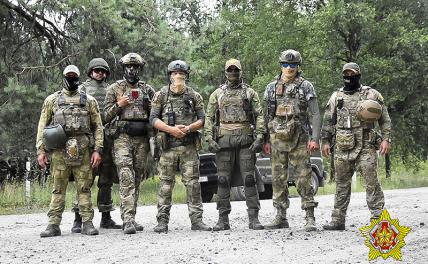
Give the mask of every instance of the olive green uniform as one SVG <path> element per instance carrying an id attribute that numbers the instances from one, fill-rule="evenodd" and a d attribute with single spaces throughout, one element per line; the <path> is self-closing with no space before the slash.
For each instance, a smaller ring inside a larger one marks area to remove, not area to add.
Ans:
<path id="1" fill-rule="evenodd" d="M 383 96 L 377 91 L 367 86 L 362 86 L 354 93 L 345 93 L 342 88 L 332 94 L 328 102 L 324 116 L 322 132 L 322 138 L 323 144 L 330 144 L 332 147 L 334 141 L 334 161 L 336 176 L 336 190 L 334 208 L 332 215 L 332 221 L 336 223 L 345 223 L 346 212 L 350 201 L 351 191 L 351 182 L 352 176 L 356 170 L 360 172 L 366 183 L 366 198 L 368 206 L 372 216 L 376 218 L 381 214 L 384 206 L 384 195 L 377 174 L 377 155 L 376 151 L 379 146 L 378 144 L 382 139 L 377 136 L 374 129 L 375 127 L 375 122 L 366 122 L 360 121 L 357 117 L 357 110 L 359 102 L 368 99 L 374 100 L 378 102 L 382 105 L 382 112 L 378 122 L 381 132 L 381 137 L 384 139 L 390 139 L 391 129 L 391 121 L 386 107 L 383 102 Z"/>
<path id="2" fill-rule="evenodd" d="M 201 194 L 201 189 L 199 181 L 199 166 L 198 149 L 199 141 L 198 132 L 192 132 L 181 139 L 177 139 L 160 131 L 157 136 L 162 146 L 161 155 L 159 160 L 160 184 L 158 195 L 158 202 L 157 206 L 158 210 L 157 218 L 158 222 L 168 223 L 170 214 L 172 193 L 175 183 L 175 176 L 177 171 L 182 172 L 182 181 L 186 188 L 187 197 L 186 202 L 188 206 L 189 216 L 192 224 L 202 223 L 202 218 L 203 208 Z M 152 125 L 159 119 L 166 124 L 172 125 L 179 124 L 188 125 L 199 120 L 204 120 L 205 116 L 203 105 L 203 100 L 200 94 L 195 91 L 191 88 L 186 86 L 183 94 L 176 94 L 170 91 L 169 87 L 164 87 L 156 93 L 153 101 L 150 121 Z M 175 116 L 175 124 L 168 123 L 168 116 Z"/>
<path id="3" fill-rule="evenodd" d="M 49 224 L 59 225 L 61 221 L 65 205 L 65 196 L 69 178 L 71 174 L 74 175 L 76 181 L 79 209 L 83 222 L 92 221 L 93 216 L 93 212 L 91 200 L 91 187 L 93 183 L 93 177 L 90 161 L 93 147 L 97 151 L 101 153 L 103 146 L 103 128 L 98 106 L 97 102 L 93 97 L 82 92 L 73 91 L 73 92 L 64 89 L 47 97 L 44 102 L 38 126 L 37 141 L 36 146 L 38 154 L 45 153 L 48 151 L 45 147 L 43 141 L 43 132 L 45 127 L 50 124 L 61 124 L 65 131 L 67 136 L 67 141 L 65 149 L 56 149 L 51 152 L 51 171 L 54 182 L 52 197 L 48 214 L 49 218 Z"/>
<path id="4" fill-rule="evenodd" d="M 140 184 L 147 176 L 147 156 L 149 152 L 149 138 L 152 134 L 152 129 L 149 123 L 149 118 L 151 103 L 154 93 L 154 89 L 149 85 L 141 81 L 133 85 L 125 80 L 119 80 L 108 87 L 105 100 L 105 119 L 106 123 L 111 123 L 109 131 L 113 134 L 114 141 L 113 152 L 113 157 L 119 179 L 121 203 L 120 207 L 121 211 L 121 216 L 124 223 L 135 222 L 136 209 L 139 196 L 139 188 Z M 130 104 L 122 108 L 117 105 L 117 99 L 126 94 L 130 99 Z"/>
<path id="5" fill-rule="evenodd" d="M 220 216 L 228 215 L 231 211 L 230 196 L 230 188 L 234 186 L 244 186 L 245 192 L 246 202 L 248 209 L 258 211 L 260 206 L 256 184 L 256 179 L 254 174 L 255 168 L 255 153 L 249 149 L 254 140 L 254 131 L 257 137 L 263 138 L 265 131 L 262 109 L 258 94 L 246 84 L 241 83 L 236 86 L 228 82 L 216 90 L 210 95 L 205 126 L 205 138 L 207 142 L 210 139 L 217 141 L 221 149 L 216 154 L 216 161 L 218 173 L 218 198 L 217 207 Z M 214 129 L 215 124 L 218 123 L 218 128 Z M 212 135 L 215 129 L 217 135 Z M 217 115 L 218 120 L 214 117 Z"/>

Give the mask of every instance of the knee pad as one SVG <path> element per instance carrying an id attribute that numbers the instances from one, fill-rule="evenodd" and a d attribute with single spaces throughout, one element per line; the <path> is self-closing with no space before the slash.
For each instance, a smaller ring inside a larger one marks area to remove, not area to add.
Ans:
<path id="1" fill-rule="evenodd" d="M 224 187 L 228 187 L 229 185 L 227 178 L 228 177 L 223 176 L 219 176 L 218 183 L 219 181 L 219 186 Z"/>
<path id="2" fill-rule="evenodd" d="M 254 175 L 247 175 L 245 178 L 245 186 L 248 187 L 252 187 L 256 185 L 254 184 L 256 184 Z"/>

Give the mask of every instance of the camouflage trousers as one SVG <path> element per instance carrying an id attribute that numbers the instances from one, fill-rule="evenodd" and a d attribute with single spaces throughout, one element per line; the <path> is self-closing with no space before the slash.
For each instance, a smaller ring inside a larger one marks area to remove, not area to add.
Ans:
<path id="1" fill-rule="evenodd" d="M 301 137 L 294 148 L 288 151 L 284 151 L 280 148 L 276 147 L 280 144 L 275 144 L 275 140 L 271 142 L 271 147 L 272 179 L 273 197 L 272 197 L 274 208 L 286 210 L 290 205 L 289 198 L 288 181 L 289 165 L 293 168 L 295 184 L 298 192 L 301 198 L 301 206 L 302 210 L 315 207 L 319 204 L 314 199 L 314 192 L 312 184 L 312 173 L 310 159 L 310 155 L 307 149 L 307 142 L 303 139 L 306 137 Z"/>
<path id="2" fill-rule="evenodd" d="M 178 171 L 182 173 L 182 181 L 185 186 L 187 198 L 186 201 L 188 208 L 189 216 L 192 223 L 196 223 L 202 221 L 203 208 L 201 194 L 201 189 L 199 181 L 199 162 L 198 153 L 194 144 L 184 146 L 180 146 L 169 149 L 162 152 L 159 162 L 160 182 L 160 186 L 158 194 L 158 202 L 157 206 L 158 210 L 157 218 L 158 222 L 162 220 L 169 222 L 170 211 L 172 200 L 172 194 L 175 183 L 175 176 Z"/>
<path id="3" fill-rule="evenodd" d="M 114 141 L 113 152 L 114 162 L 116 166 L 119 179 L 119 185 L 121 202 L 120 205 L 121 217 L 124 223 L 135 221 L 136 209 L 139 196 L 139 190 L 140 184 L 147 176 L 146 165 L 147 167 L 147 156 L 149 152 L 149 145 L 147 137 L 133 137 L 123 133 Z"/>
<path id="4" fill-rule="evenodd" d="M 53 188 L 49 211 L 48 214 L 49 220 L 49 224 L 53 224 L 60 225 L 62 218 L 62 214 L 65 207 L 65 197 L 70 175 L 74 175 L 76 185 L 79 211 L 83 222 L 92 221 L 94 213 L 92 208 L 91 195 L 91 188 L 93 181 L 92 169 L 90 165 L 90 151 L 88 148 L 83 151 L 83 160 L 81 165 L 75 166 L 66 165 L 62 150 L 57 150 L 53 152 L 52 157 L 51 173 L 53 178 Z"/>
<path id="5" fill-rule="evenodd" d="M 99 212 L 109 212 L 114 210 L 111 192 L 113 184 L 113 182 L 118 183 L 118 178 L 116 166 L 114 164 L 112 155 L 112 151 L 113 141 L 105 138 L 104 143 L 104 147 L 102 155 L 102 162 L 99 167 L 93 170 L 94 180 L 96 175 L 98 177 L 98 181 L 97 185 L 98 189 L 97 200 L 97 205 Z M 78 204 L 78 200 L 76 196 L 75 202 L 74 200 L 73 205 L 72 212 L 79 212 Z"/>
<path id="6" fill-rule="evenodd" d="M 231 212 L 230 193 L 230 189 L 233 182 L 238 182 L 241 184 L 233 184 L 235 185 L 244 186 L 247 208 L 258 210 L 260 209 L 260 205 L 254 172 L 255 170 L 255 154 L 248 148 L 254 140 L 252 136 L 244 135 L 225 135 L 218 139 L 218 142 L 222 150 L 216 153 L 216 161 L 218 172 L 218 189 L 217 193 L 218 197 L 217 208 L 219 211 L 219 215 L 226 215 Z M 238 174 L 234 174 L 234 172 L 238 172 Z M 241 179 L 233 179 L 238 177 Z"/>
<path id="7" fill-rule="evenodd" d="M 332 220 L 337 222 L 344 223 L 348 206 L 350 201 L 351 193 L 351 183 L 352 177 L 355 171 L 359 171 L 365 180 L 366 190 L 366 199 L 368 207 L 371 213 L 372 217 L 379 217 L 384 207 L 384 196 L 377 174 L 377 155 L 376 150 L 374 147 L 367 144 L 362 149 L 356 159 L 352 160 L 347 159 L 342 155 L 336 153 L 335 157 L 336 187 L 336 191 L 334 205 L 334 209 L 332 213 Z"/>

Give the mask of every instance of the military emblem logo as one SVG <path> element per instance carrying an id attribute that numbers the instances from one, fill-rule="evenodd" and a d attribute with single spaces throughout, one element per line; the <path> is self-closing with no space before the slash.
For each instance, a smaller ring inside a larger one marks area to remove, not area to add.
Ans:
<path id="1" fill-rule="evenodd" d="M 405 245 L 404 237 L 412 230 L 406 226 L 399 226 L 399 219 L 391 219 L 388 211 L 384 209 L 379 219 L 371 220 L 371 224 L 368 226 L 364 226 L 359 229 L 362 235 L 366 238 L 365 243 L 366 246 L 369 247 L 369 260 L 373 260 L 379 257 L 381 257 L 386 260 L 388 257 L 392 257 L 400 261 L 402 256 L 401 252 L 401 248 Z"/>

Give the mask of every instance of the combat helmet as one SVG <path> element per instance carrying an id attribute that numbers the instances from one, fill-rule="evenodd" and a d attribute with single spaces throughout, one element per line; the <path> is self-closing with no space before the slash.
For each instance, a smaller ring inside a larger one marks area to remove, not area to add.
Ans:
<path id="1" fill-rule="evenodd" d="M 60 124 L 55 124 L 57 125 L 53 125 L 47 126 L 45 127 L 43 133 L 43 141 L 46 149 L 48 150 L 57 149 L 61 149 L 65 147 L 67 139 L 67 137 L 63 128 Z"/>
<path id="2" fill-rule="evenodd" d="M 87 72 L 87 76 L 90 77 L 91 71 L 94 69 L 100 68 L 105 70 L 107 72 L 107 76 L 109 76 L 110 72 L 110 68 L 107 62 L 102 58 L 94 58 L 89 62 Z"/>
<path id="3" fill-rule="evenodd" d="M 139 65 L 141 67 L 145 65 L 146 63 L 145 61 L 139 54 L 135 53 L 128 53 L 119 60 L 119 64 L 123 66 L 131 64 Z"/>
<path id="4" fill-rule="evenodd" d="M 292 63 L 301 64 L 302 62 L 302 57 L 300 53 L 300 52 L 297 51 L 292 49 L 289 49 L 282 52 L 281 53 L 279 57 L 279 63 L 281 64 L 285 62 L 286 63 Z"/>
<path id="5" fill-rule="evenodd" d="M 382 106 L 377 101 L 369 99 L 367 99 L 359 102 L 357 106 L 357 110 L 356 113 L 357 117 L 360 121 L 367 122 L 374 122 L 380 119 L 380 118 L 382 114 Z"/>
<path id="6" fill-rule="evenodd" d="M 176 72 L 178 71 L 180 72 L 184 72 L 189 78 L 190 71 L 190 67 L 185 61 L 179 60 L 175 60 L 171 62 L 170 62 L 167 68 L 168 75 L 171 75 L 172 72 Z"/>

